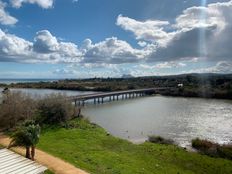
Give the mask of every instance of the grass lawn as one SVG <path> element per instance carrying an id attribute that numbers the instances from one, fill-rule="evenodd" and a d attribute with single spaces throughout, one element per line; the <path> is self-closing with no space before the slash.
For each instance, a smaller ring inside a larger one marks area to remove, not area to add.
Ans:
<path id="1" fill-rule="evenodd" d="M 105 130 L 84 120 L 73 120 L 70 124 L 73 128 L 66 129 L 58 126 L 48 127 L 43 130 L 38 148 L 73 164 L 74 165 L 91 173 L 100 174 L 170 174 L 194 174 L 192 173 L 201 174 L 232 174 L 232 161 L 217 158 L 213 158 L 195 153 L 191 153 L 172 145 L 161 145 L 149 143 L 147 142 L 139 145 L 133 144 L 125 140 L 119 139 L 107 134 Z"/>
<path id="2" fill-rule="evenodd" d="M 45 174 L 54 174 L 52 171 L 48 170 L 43 173 Z"/>

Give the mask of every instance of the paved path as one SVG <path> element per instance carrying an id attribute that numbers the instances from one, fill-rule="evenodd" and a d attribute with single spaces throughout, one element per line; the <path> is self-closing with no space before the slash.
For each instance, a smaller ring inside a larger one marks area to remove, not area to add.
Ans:
<path id="1" fill-rule="evenodd" d="M 44 152 L 40 150 L 36 149 L 36 161 L 41 164 L 47 167 L 51 170 L 57 174 L 88 174 L 88 173 L 80 169 L 79 169 L 72 165 L 58 158 Z M 9 145 L 10 141 L 10 139 L 6 136 L 0 133 L 0 144 L 6 147 Z M 24 155 L 25 153 L 25 149 L 23 148 L 12 148 L 14 151 L 20 154 Z"/>

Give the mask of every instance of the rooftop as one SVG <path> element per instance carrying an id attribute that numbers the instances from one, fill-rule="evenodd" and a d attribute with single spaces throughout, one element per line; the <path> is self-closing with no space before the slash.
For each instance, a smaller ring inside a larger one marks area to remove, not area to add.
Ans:
<path id="1" fill-rule="evenodd" d="M 0 149 L 0 173 L 3 174 L 42 174 L 47 168 L 39 164 L 13 152 L 7 149 Z"/>

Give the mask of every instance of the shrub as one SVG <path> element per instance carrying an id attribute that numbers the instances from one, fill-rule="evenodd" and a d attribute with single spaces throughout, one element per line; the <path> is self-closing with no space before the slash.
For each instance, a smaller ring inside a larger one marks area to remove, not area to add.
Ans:
<path id="1" fill-rule="evenodd" d="M 207 140 L 202 140 L 198 138 L 194 139 L 192 141 L 192 147 L 193 147 L 199 150 L 209 149 L 213 147 L 214 145 L 215 147 L 215 144 Z"/>
<path id="2" fill-rule="evenodd" d="M 192 147 L 196 149 L 203 154 L 205 154 L 212 157 L 219 157 L 228 159 L 232 160 L 232 145 L 222 145 L 208 141 L 209 140 L 202 140 L 198 138 L 192 140 Z"/>
<path id="3" fill-rule="evenodd" d="M 218 147 L 218 154 L 220 157 L 225 158 L 232 160 L 232 145 L 231 144 L 229 145 L 223 145 Z"/>
<path id="4" fill-rule="evenodd" d="M 79 118 L 73 119 L 69 121 L 63 123 L 62 126 L 67 129 L 74 129 L 76 128 L 86 130 L 84 129 L 89 129 L 97 127 L 95 126 L 97 125 L 90 123 L 91 122 L 87 119 L 89 118 L 80 117 Z"/>
<path id="5" fill-rule="evenodd" d="M 174 141 L 170 139 L 166 139 L 160 136 L 157 136 L 153 135 L 148 137 L 148 141 L 152 143 L 163 144 L 174 144 Z"/>
<path id="6" fill-rule="evenodd" d="M 72 105 L 71 101 L 65 100 L 66 96 L 60 95 L 61 94 L 57 95 L 53 94 L 54 95 L 50 95 L 42 99 L 38 102 L 38 110 L 37 119 L 40 123 L 51 124 L 55 124 L 64 122 L 73 118 L 76 114 L 76 109 L 74 105 Z"/>
<path id="7" fill-rule="evenodd" d="M 1 104 L 0 105 L 0 120 L 1 120 L 0 124 L 0 128 L 4 129 L 8 129 L 13 128 L 17 124 L 27 119 L 33 119 L 34 114 L 35 116 L 36 108 L 36 102 L 30 97 L 20 92 L 14 92 L 8 91 L 7 93 L 3 93 L 3 100 Z"/>

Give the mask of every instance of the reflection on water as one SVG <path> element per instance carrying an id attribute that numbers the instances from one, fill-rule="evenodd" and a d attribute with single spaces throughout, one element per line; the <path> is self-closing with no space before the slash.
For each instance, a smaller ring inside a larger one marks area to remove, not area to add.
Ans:
<path id="1" fill-rule="evenodd" d="M 111 133 L 116 136 L 130 140 L 134 142 L 142 142 L 146 140 L 148 135 L 159 135 L 173 139 L 181 146 L 188 146 L 193 138 L 199 137 L 202 138 L 206 138 L 221 143 L 226 143 L 232 141 L 232 102 L 227 100 L 220 100 L 206 99 L 171 97 L 155 96 L 153 97 L 147 97 L 109 103 L 101 105 L 90 105 L 85 107 L 82 112 L 93 122 L 98 124 L 106 129 Z"/>

